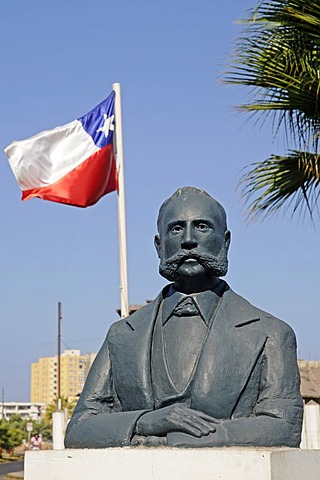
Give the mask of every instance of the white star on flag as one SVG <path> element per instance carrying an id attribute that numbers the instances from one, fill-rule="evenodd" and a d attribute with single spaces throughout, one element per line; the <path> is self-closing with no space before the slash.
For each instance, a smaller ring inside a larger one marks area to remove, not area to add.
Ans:
<path id="1" fill-rule="evenodd" d="M 108 118 L 107 114 L 103 114 L 104 118 L 104 122 L 103 126 L 99 128 L 96 132 L 103 132 L 105 135 L 105 137 L 108 137 L 110 129 L 112 132 L 114 129 L 113 120 L 114 122 L 114 115 Z"/>

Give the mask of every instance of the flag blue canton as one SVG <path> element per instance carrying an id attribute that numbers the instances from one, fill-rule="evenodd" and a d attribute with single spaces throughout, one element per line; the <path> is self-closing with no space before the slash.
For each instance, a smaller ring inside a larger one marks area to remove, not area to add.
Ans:
<path id="1" fill-rule="evenodd" d="M 89 112 L 78 119 L 81 122 L 84 129 L 92 138 L 95 144 L 98 148 L 102 148 L 109 144 L 113 141 L 114 123 L 114 106 L 115 94 L 113 91 L 106 99 Z"/>

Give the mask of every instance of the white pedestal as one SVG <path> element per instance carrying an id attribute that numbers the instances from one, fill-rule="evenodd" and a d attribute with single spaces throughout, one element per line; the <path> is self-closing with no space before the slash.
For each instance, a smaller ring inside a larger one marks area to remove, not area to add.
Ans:
<path id="1" fill-rule="evenodd" d="M 139 447 L 135 448 L 126 447 L 92 450 L 94 449 L 54 451 L 27 451 L 25 458 L 25 480 L 113 480 L 224 480 L 320 480 L 320 450 L 241 448 L 174 449 L 166 447 L 154 448 Z"/>
<path id="2" fill-rule="evenodd" d="M 60 410 L 59 411 L 53 412 L 52 416 L 53 444 L 53 449 L 56 450 L 64 450 L 65 425 L 66 423 L 65 416 L 65 412 Z"/>

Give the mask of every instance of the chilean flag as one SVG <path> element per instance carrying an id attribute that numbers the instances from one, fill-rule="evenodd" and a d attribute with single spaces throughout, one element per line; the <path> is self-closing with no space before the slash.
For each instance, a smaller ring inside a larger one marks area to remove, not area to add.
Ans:
<path id="1" fill-rule="evenodd" d="M 114 105 L 115 95 L 113 91 L 107 98 L 87 114 L 67 124 L 38 134 L 26 140 L 12 142 L 5 150 L 14 174 L 22 190 L 22 200 L 38 197 L 43 199 L 80 207 L 85 207 L 93 205 L 103 196 L 110 192 L 117 190 L 118 186 L 113 144 L 114 124 Z"/>

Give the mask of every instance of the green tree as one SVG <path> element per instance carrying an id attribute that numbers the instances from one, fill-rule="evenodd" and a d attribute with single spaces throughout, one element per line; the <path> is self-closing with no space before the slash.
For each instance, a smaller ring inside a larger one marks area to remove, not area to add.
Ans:
<path id="1" fill-rule="evenodd" d="M 9 451 L 22 444 L 23 440 L 27 439 L 28 433 L 26 428 L 27 424 L 30 420 L 24 419 L 19 415 L 13 415 L 7 420 L 0 420 L 0 449 L 9 450 Z M 33 434 L 37 432 L 42 435 L 43 440 L 51 440 L 52 436 L 51 431 L 51 423 L 44 418 L 43 418 L 38 421 L 32 420 L 34 431 L 31 433 Z"/>
<path id="2" fill-rule="evenodd" d="M 238 40 L 228 71 L 225 76 L 225 83 L 250 87 L 252 101 L 240 106 L 242 110 L 255 114 L 260 113 L 271 117 L 275 135 L 283 128 L 291 149 L 284 155 L 271 155 L 268 159 L 251 164 L 241 179 L 244 199 L 249 210 L 249 215 L 259 214 L 263 217 L 277 211 L 281 207 L 292 208 L 293 213 L 307 211 L 312 215 L 317 208 L 320 192 L 320 161 L 319 146 L 320 124 L 320 2 L 315 0 L 261 0 L 258 5 L 243 22 L 246 26 L 243 36 Z"/>
<path id="3" fill-rule="evenodd" d="M 1 420 L 0 425 L 0 447 L 5 450 L 11 450 L 17 446 L 22 444 L 23 440 L 27 437 L 26 426 L 27 420 L 23 420 L 20 415 L 14 415 L 8 420 Z"/>
<path id="4" fill-rule="evenodd" d="M 43 442 L 44 441 L 51 441 L 52 439 L 52 425 L 50 421 L 49 422 L 46 418 L 42 418 L 33 426 L 38 430 L 36 430 L 31 434 L 40 433 L 42 437 Z"/>
<path id="5" fill-rule="evenodd" d="M 0 458 L 2 458 L 2 450 L 11 450 L 14 446 L 12 442 L 11 435 L 9 429 L 9 423 L 5 420 L 1 420 L 0 423 Z"/>

